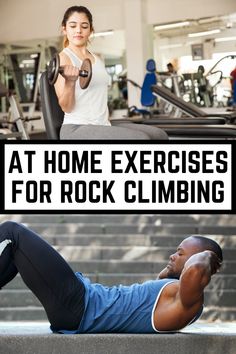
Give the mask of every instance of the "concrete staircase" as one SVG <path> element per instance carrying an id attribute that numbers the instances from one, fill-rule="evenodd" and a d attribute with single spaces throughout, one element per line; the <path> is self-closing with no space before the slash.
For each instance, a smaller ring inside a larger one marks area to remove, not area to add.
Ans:
<path id="1" fill-rule="evenodd" d="M 202 319 L 210 321 L 214 320 L 227 321 L 236 321 L 236 216 L 232 215 L 29 215 L 5 216 L 1 215 L 0 221 L 11 220 L 22 222 L 40 234 L 62 254 L 69 262 L 74 270 L 83 272 L 95 281 L 110 285 L 122 283 L 129 284 L 155 278 L 160 270 L 165 266 L 169 256 L 184 237 L 194 234 L 209 235 L 219 242 L 223 248 L 225 260 L 221 272 L 214 277 L 206 292 L 205 302 L 206 306 Z M 46 316 L 39 302 L 26 287 L 19 276 L 18 276 L 0 292 L 0 321 L 35 321 L 46 320 Z"/>

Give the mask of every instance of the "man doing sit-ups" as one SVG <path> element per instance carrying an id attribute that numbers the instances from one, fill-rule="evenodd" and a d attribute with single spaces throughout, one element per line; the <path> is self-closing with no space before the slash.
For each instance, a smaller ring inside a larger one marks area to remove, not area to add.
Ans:
<path id="1" fill-rule="evenodd" d="M 113 332 L 134 333 L 154 333 L 164 331 L 176 331 L 195 321 L 201 314 L 204 302 L 204 290 L 211 278 L 219 269 L 223 260 L 221 248 L 216 242 L 208 238 L 200 236 L 191 236 L 183 240 L 175 253 L 170 256 L 168 265 L 161 272 L 156 280 L 150 280 L 143 283 L 126 286 L 122 285 L 109 287 L 94 283 L 80 273 L 75 273 L 57 251 L 33 231 L 23 225 L 10 221 L 0 224 L 0 289 L 14 278 L 19 271 L 25 283 L 38 298 L 45 310 L 53 332 L 66 333 L 109 333 Z"/>

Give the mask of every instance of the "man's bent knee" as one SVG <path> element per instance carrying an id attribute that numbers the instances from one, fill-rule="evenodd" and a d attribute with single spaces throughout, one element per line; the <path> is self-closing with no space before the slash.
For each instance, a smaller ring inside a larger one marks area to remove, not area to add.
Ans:
<path id="1" fill-rule="evenodd" d="M 0 235 L 2 235 L 4 233 L 11 234 L 15 229 L 17 227 L 22 226 L 18 223 L 13 221 L 7 220 L 9 221 L 6 221 L 0 224 Z"/>

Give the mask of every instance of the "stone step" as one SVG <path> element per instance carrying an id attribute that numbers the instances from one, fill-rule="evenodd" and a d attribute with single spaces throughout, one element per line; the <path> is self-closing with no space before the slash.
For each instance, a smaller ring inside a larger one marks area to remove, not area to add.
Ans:
<path id="1" fill-rule="evenodd" d="M 82 261 L 70 262 L 71 267 L 75 271 L 79 271 L 83 273 L 138 273 L 136 274 L 143 273 L 152 273 L 157 274 L 166 266 L 166 262 L 162 262 L 136 261 L 111 260 L 108 262 L 104 260 L 96 261 L 98 260 L 91 260 L 89 261 Z M 221 270 L 221 274 L 235 274 L 236 265 L 236 261 L 229 261 L 223 263 Z"/>
<path id="2" fill-rule="evenodd" d="M 80 215 L 60 214 L 43 214 L 45 215 L 37 214 L 29 214 L 27 215 L 0 215 L 0 222 L 4 220 L 14 220 L 20 222 L 30 223 L 32 224 L 36 222 L 39 223 L 87 223 L 91 224 L 96 223 L 126 223 L 131 224 L 148 223 L 152 223 L 156 225 L 169 224 L 177 224 L 179 223 L 184 224 L 207 225 L 232 225 L 236 226 L 236 215 L 220 215 L 178 214 L 115 214 L 84 214 Z"/>
<path id="3" fill-rule="evenodd" d="M 183 236 L 172 236 L 166 235 L 158 236 L 139 234 L 129 234 L 125 235 L 119 234 L 115 235 L 103 234 L 95 235 L 97 234 L 77 234 L 69 235 L 59 234 L 61 235 L 49 236 L 42 236 L 46 241 L 52 245 L 69 245 L 88 246 L 92 245 L 101 246 L 146 246 L 169 247 L 174 250 L 183 240 Z M 231 248 L 231 251 L 236 253 L 236 235 L 234 236 L 226 235 L 228 236 L 219 235 L 215 235 L 210 237 L 218 242 L 222 247 L 227 248 Z"/>
<path id="4" fill-rule="evenodd" d="M 19 307 L 16 306 L 12 307 L 0 307 L 0 321 L 43 321 L 47 320 L 47 317 L 43 307 L 39 306 L 29 306 L 25 307 L 21 306 Z"/>
<path id="5" fill-rule="evenodd" d="M 225 321 L 235 322 L 236 325 L 236 309 L 235 305 L 232 307 L 212 306 L 208 306 L 204 307 L 204 311 L 201 317 L 201 320 L 208 321 L 206 322 L 213 323 L 214 321 L 221 322 L 227 322 Z"/>
<path id="6" fill-rule="evenodd" d="M 163 247 L 143 246 L 122 246 L 118 247 L 112 246 L 96 246 L 92 245 L 88 246 L 63 246 L 57 245 L 53 247 L 66 259 L 70 261 L 95 259 L 98 260 L 108 260 L 114 259 L 127 260 L 136 260 L 140 261 L 144 260 L 149 261 L 157 261 L 168 260 L 170 255 L 176 252 L 176 248 Z M 227 261 L 234 260 L 236 256 L 236 252 L 233 248 L 224 249 L 224 260 Z"/>
<path id="7" fill-rule="evenodd" d="M 142 273 L 158 275 L 161 270 L 166 266 L 166 262 L 162 262 L 138 261 L 111 260 L 90 260 L 88 261 L 73 261 L 69 263 L 74 272 L 78 272 L 76 271 L 86 274 L 96 274 L 103 273 L 108 274 L 112 273 L 127 274 L 144 274 Z M 235 274 L 236 265 L 236 261 L 227 261 L 224 262 L 220 271 L 220 274 L 231 275 Z"/>
<path id="8" fill-rule="evenodd" d="M 28 306 L 41 306 L 37 298 L 33 295 L 31 291 L 26 289 L 22 290 L 16 289 L 18 290 L 10 289 L 12 290 L 2 289 L 0 296 L 0 306 L 3 307 L 14 307 L 14 306 L 18 307 L 23 306 L 23 307 Z M 212 305 L 216 306 L 231 307 L 235 306 L 236 290 L 215 290 L 213 291 L 209 290 L 205 290 L 205 305 L 208 306 L 212 306 Z"/>
<path id="9" fill-rule="evenodd" d="M 84 274 L 93 282 L 97 282 L 109 286 L 121 284 L 128 285 L 135 283 L 140 283 L 150 279 L 156 279 L 156 274 L 149 274 L 145 273 L 141 274 L 128 274 L 130 273 L 122 274 L 118 273 L 114 274 L 96 273 L 98 274 Z M 236 290 L 236 275 L 225 275 L 217 274 L 217 276 L 214 276 L 208 286 L 208 290 L 212 290 L 213 291 L 222 289 L 227 290 Z M 23 290 L 27 288 L 22 279 L 20 275 L 17 275 L 13 280 L 4 287 L 4 289 L 15 289 L 13 290 L 21 289 Z"/>
<path id="10" fill-rule="evenodd" d="M 96 224 L 111 223 L 126 223 L 130 224 L 149 223 L 154 223 L 158 220 L 158 223 L 168 222 L 169 218 L 164 216 L 164 218 L 158 218 L 154 215 L 134 215 L 110 214 L 106 215 L 102 214 L 98 214 L 88 215 L 84 214 L 80 215 L 55 215 L 26 215 L 8 216 L 9 219 L 20 222 L 32 224 L 37 223 L 56 223 L 60 224 L 73 223 Z M 184 219 L 180 217 L 175 217 L 176 222 L 180 222 Z M 189 222 L 194 221 L 192 218 L 189 218 Z"/>
<path id="11" fill-rule="evenodd" d="M 61 224 L 55 223 L 51 223 L 45 224 L 34 223 L 26 225 L 31 228 L 36 232 L 43 236 L 58 235 L 89 234 L 111 234 L 115 235 L 118 234 L 138 234 L 161 235 L 182 235 L 182 239 L 183 237 L 193 234 L 232 235 L 236 235 L 236 227 L 229 225 L 214 225 L 216 226 L 206 225 L 202 226 L 181 224 L 175 225 L 161 225 L 159 226 L 145 223 L 136 225 L 130 224 L 118 224 L 113 223 L 109 224 L 94 224 L 72 223 Z"/>
<path id="12" fill-rule="evenodd" d="M 184 329 L 180 333 L 164 334 L 99 334 L 67 335 L 52 334 L 49 330 L 48 323 L 44 323 L 36 322 L 35 324 L 31 323 L 20 325 L 17 323 L 2 324 L 0 329 L 1 353 L 16 354 L 46 354 L 50 353 L 65 354 L 96 354 L 121 354 L 125 353 L 132 354 L 149 354 L 153 353 L 158 354 L 168 354 L 172 353 L 187 354 L 221 354 L 225 353 L 230 354 L 235 354 L 236 341 L 235 328 L 231 324 L 225 325 L 197 323 Z"/>

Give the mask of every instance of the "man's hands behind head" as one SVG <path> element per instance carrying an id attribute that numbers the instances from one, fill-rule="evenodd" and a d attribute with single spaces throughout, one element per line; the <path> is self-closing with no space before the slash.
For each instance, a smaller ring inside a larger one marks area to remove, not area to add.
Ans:
<path id="1" fill-rule="evenodd" d="M 215 274 L 215 273 L 219 272 L 221 265 L 222 267 L 222 263 L 221 261 L 218 257 L 213 251 L 207 250 L 203 252 L 208 258 L 209 259 L 209 263 L 211 270 L 211 275 Z"/>

